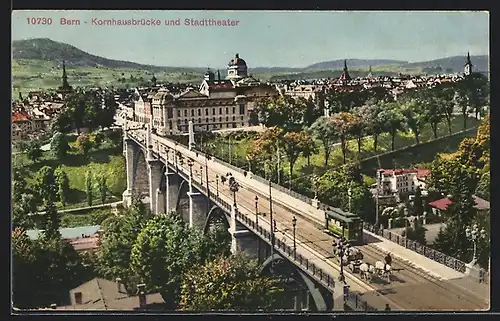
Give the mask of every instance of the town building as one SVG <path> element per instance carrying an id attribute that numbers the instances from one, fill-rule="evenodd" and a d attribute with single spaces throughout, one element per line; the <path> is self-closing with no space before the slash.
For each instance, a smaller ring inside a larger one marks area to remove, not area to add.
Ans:
<path id="1" fill-rule="evenodd" d="M 434 214 L 439 216 L 443 216 L 446 212 L 450 204 L 452 204 L 452 201 L 449 196 L 429 203 L 430 208 L 431 207 Z M 486 211 L 490 210 L 490 202 L 489 202 L 474 195 L 473 194 L 473 198 L 476 204 L 475 207 L 478 211 Z"/>
<path id="2" fill-rule="evenodd" d="M 148 123 L 152 122 L 158 133 L 166 135 L 187 133 L 189 121 L 193 121 L 194 131 L 207 131 L 232 128 L 240 128 L 250 126 L 250 113 L 254 111 L 258 103 L 261 99 L 278 95 L 275 87 L 258 81 L 248 74 L 246 62 L 237 55 L 230 61 L 227 67 L 227 79 L 221 79 L 220 72 L 217 72 L 217 79 L 211 70 L 207 70 L 199 89 L 189 88 L 179 94 L 175 94 L 164 87 L 144 88 L 136 90 L 134 105 L 134 120 L 139 122 Z"/>
<path id="3" fill-rule="evenodd" d="M 424 197 L 427 193 L 426 179 L 432 171 L 425 169 L 379 169 L 377 177 L 378 190 L 379 196 L 397 196 L 400 194 L 414 194 L 417 188 L 419 186 Z"/>
<path id="4" fill-rule="evenodd" d="M 67 241 L 73 246 L 76 251 L 93 251 L 97 250 L 100 244 L 100 236 L 101 234 L 100 225 L 96 225 L 92 226 L 86 226 L 71 228 L 63 228 L 59 229 L 60 234 L 62 239 Z M 30 239 L 35 240 L 39 238 L 43 232 L 43 230 L 26 230 L 25 233 Z"/>
<path id="5" fill-rule="evenodd" d="M 115 282 L 100 278 L 95 278 L 69 291 L 70 305 L 62 306 L 52 305 L 51 308 L 55 310 L 159 310 L 164 308 L 165 302 L 160 293 L 145 294 L 144 284 L 138 284 L 137 295 L 133 296 L 129 295 L 126 290 L 120 279 Z"/>

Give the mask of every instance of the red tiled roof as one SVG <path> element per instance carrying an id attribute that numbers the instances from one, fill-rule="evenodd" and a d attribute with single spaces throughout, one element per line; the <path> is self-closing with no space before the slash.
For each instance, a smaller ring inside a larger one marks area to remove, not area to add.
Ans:
<path id="1" fill-rule="evenodd" d="M 12 122 L 25 121 L 29 120 L 30 118 L 29 114 L 27 112 L 23 111 L 17 111 L 12 113 Z"/>
<path id="2" fill-rule="evenodd" d="M 429 202 L 429 206 L 436 208 L 440 210 L 447 210 L 448 206 L 453 202 L 448 198 L 443 198 L 430 203 Z M 489 202 L 474 195 L 473 198 L 475 200 L 476 204 L 475 208 L 479 210 L 489 209 L 490 208 L 490 204 Z"/>

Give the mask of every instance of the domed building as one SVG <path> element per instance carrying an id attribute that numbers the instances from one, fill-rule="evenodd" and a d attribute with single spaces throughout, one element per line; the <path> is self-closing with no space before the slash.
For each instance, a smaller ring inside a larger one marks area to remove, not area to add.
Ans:
<path id="1" fill-rule="evenodd" d="M 236 79 L 240 79 L 246 77 L 248 77 L 248 70 L 246 62 L 242 59 L 240 58 L 238 52 L 235 56 L 235 58 L 230 61 L 227 68 L 227 79 L 231 80 Z"/>
<path id="2" fill-rule="evenodd" d="M 246 63 L 237 53 L 227 66 L 227 79 L 222 79 L 219 71 L 215 73 L 209 69 L 205 72 L 203 80 L 198 90 L 189 89 L 179 94 L 173 95 L 165 88 L 143 88 L 137 89 L 137 98 L 134 104 L 134 119 L 140 122 L 151 123 L 150 115 L 152 115 L 152 124 L 159 134 L 167 135 L 184 133 L 188 132 L 189 121 L 193 121 L 194 131 L 208 131 L 243 127 L 254 125 L 250 120 L 250 115 L 255 108 L 257 102 L 262 98 L 278 95 L 275 87 L 261 82 L 249 76 Z"/>

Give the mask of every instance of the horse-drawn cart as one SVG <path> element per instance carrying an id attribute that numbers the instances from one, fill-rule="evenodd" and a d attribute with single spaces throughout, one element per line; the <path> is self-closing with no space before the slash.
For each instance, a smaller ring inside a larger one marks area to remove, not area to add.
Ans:
<path id="1" fill-rule="evenodd" d="M 348 267 L 352 273 L 358 273 L 360 272 L 359 268 L 360 266 L 363 262 L 360 260 L 353 260 L 348 262 Z"/>

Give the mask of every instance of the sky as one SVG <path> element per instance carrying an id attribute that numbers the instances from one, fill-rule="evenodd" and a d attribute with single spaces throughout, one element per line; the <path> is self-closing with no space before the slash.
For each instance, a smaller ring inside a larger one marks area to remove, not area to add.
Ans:
<path id="1" fill-rule="evenodd" d="M 317 62 L 341 59 L 393 59 L 413 62 L 430 60 L 459 55 L 481 55 L 489 53 L 489 14 L 485 12 L 407 12 L 401 11 L 371 12 L 257 11 L 77 11 L 39 11 L 14 11 L 12 18 L 12 39 L 47 38 L 72 45 L 89 53 L 107 58 L 161 66 L 210 67 L 224 67 L 238 53 L 247 63 L 248 67 L 303 67 Z M 194 26 L 185 24 L 185 19 L 233 20 L 233 26 Z M 160 22 L 160 25 L 99 25 L 99 20 L 139 20 Z M 80 20 L 80 25 L 61 25 L 61 19 Z M 165 21 L 180 19 L 180 25 L 165 25 Z M 39 24 L 44 21 L 51 21 L 51 24 Z"/>

